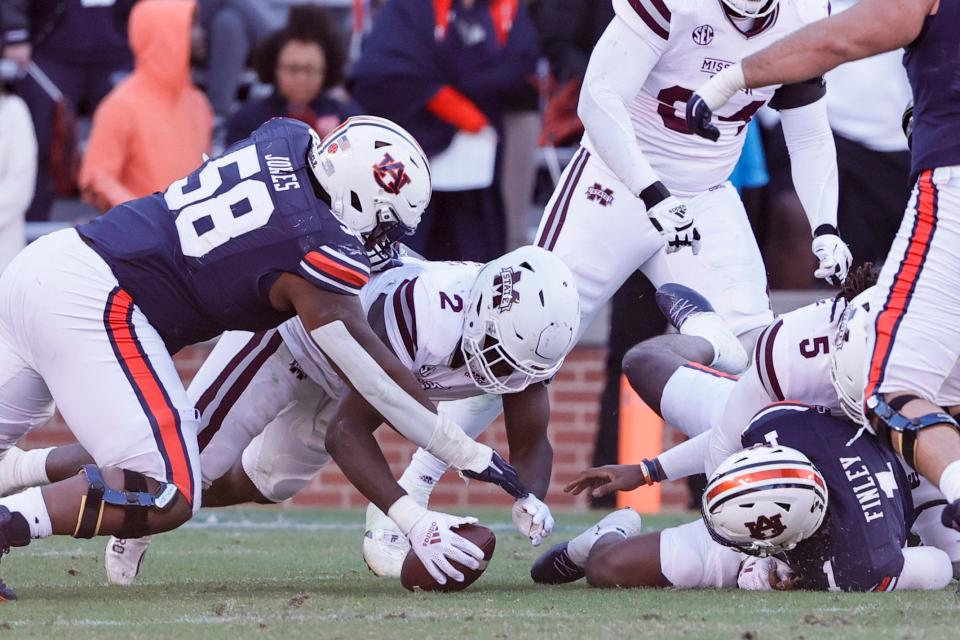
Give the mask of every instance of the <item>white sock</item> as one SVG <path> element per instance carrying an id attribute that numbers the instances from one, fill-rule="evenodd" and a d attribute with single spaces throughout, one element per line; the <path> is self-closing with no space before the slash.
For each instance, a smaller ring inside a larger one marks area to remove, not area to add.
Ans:
<path id="1" fill-rule="evenodd" d="M 448 467 L 443 461 L 422 449 L 418 449 L 413 456 L 411 462 L 405 470 L 398 482 L 403 489 L 422 506 L 426 506 L 434 487 L 446 471 Z"/>
<path id="2" fill-rule="evenodd" d="M 9 495 L 29 487 L 45 485 L 50 482 L 46 472 L 46 461 L 54 447 L 40 449 L 24 450 L 12 446 L 2 458 L 0 477 L 0 492 L 4 492 Z"/>
<path id="3" fill-rule="evenodd" d="M 582 568 L 586 566 L 590 552 L 595 543 L 606 534 L 613 533 L 627 537 L 623 530 L 613 524 L 603 527 L 596 525 L 590 528 L 569 541 L 567 544 L 567 553 L 571 560 L 578 566 Z"/>
<path id="4" fill-rule="evenodd" d="M 17 463 L 17 471 L 19 475 L 21 483 L 26 487 L 31 487 L 43 485 L 50 483 L 46 469 L 46 464 L 49 454 L 54 450 L 54 446 L 49 448 L 25 450 Z"/>
<path id="5" fill-rule="evenodd" d="M 938 484 L 939 488 L 946 498 L 951 503 L 960 499 L 960 459 L 949 464 L 941 474 Z"/>
<path id="6" fill-rule="evenodd" d="M 7 507 L 12 512 L 19 512 L 29 523 L 31 537 L 35 539 L 48 537 L 52 535 L 52 525 L 46 505 L 40 487 L 33 487 L 19 493 L 0 499 L 0 505 Z"/>

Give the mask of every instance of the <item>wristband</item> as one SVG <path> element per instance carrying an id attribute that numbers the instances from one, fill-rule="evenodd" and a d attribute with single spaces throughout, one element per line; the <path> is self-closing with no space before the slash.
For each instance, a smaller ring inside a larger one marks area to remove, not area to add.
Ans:
<path id="1" fill-rule="evenodd" d="M 412 498 L 408 495 L 404 495 L 395 502 L 388 510 L 387 514 L 398 526 L 405 536 L 408 536 L 410 531 L 416 523 L 427 511 L 424 507 L 420 505 Z"/>
<path id="2" fill-rule="evenodd" d="M 645 206 L 648 211 L 671 195 L 669 191 L 662 182 L 656 181 L 644 189 L 639 195 Z"/>

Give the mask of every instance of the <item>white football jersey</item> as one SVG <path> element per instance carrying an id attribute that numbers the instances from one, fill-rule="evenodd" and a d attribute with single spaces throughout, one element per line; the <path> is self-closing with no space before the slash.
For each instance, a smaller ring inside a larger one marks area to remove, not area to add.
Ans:
<path id="1" fill-rule="evenodd" d="M 482 265 L 477 263 L 429 262 L 404 257 L 404 265 L 375 274 L 360 293 L 360 301 L 367 314 L 379 297 L 384 296 L 383 317 L 390 346 L 404 365 L 409 368 L 433 401 L 460 399 L 484 394 L 470 379 L 459 349 L 466 307 L 472 286 Z M 344 385 L 333 368 L 306 332 L 299 318 L 294 317 L 281 325 L 280 332 L 286 345 L 304 373 L 329 393 L 338 397 Z"/>
<path id="2" fill-rule="evenodd" d="M 716 73 L 811 22 L 828 16 L 828 0 L 781 0 L 772 14 L 755 20 L 750 30 L 743 31 L 726 13 L 720 0 L 612 0 L 616 14 L 630 26 L 634 33 L 661 54 L 640 92 L 627 106 L 640 149 L 660 179 L 673 194 L 682 197 L 692 197 L 726 181 L 739 158 L 748 122 L 760 108 L 777 96 L 771 105 L 779 109 L 809 103 L 810 90 L 822 95 L 822 86 L 808 83 L 786 87 L 773 86 L 739 91 L 714 117 L 720 132 L 719 141 L 713 142 L 688 132 L 685 120 L 686 103 L 696 89 Z M 584 146 L 596 155 L 588 130 L 583 141 Z M 793 104 L 801 90 L 809 97 L 799 104 Z"/>
<path id="3" fill-rule="evenodd" d="M 771 401 L 791 400 L 827 408 L 835 415 L 843 415 L 836 392 L 830 380 L 830 354 L 837 328 L 847 304 L 842 298 L 827 298 L 783 315 L 763 331 L 757 342 L 754 352 L 754 365 L 761 382 Z"/>

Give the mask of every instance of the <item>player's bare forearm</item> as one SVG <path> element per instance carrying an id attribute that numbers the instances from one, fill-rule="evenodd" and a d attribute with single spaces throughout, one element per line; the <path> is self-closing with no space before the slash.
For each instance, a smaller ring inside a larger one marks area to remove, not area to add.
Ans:
<path id="1" fill-rule="evenodd" d="M 547 427 L 549 420 L 549 400 L 546 388 L 543 384 L 535 384 L 519 393 L 503 395 L 503 400 L 506 431 L 510 454 L 510 463 L 516 468 L 520 478 L 526 488 L 539 498 L 543 499 L 546 495 L 549 485 L 552 468 L 553 451 L 547 435 Z"/>
<path id="2" fill-rule="evenodd" d="M 744 59 L 742 63 L 744 78 L 748 88 L 794 83 L 817 77 L 841 64 L 907 46 L 919 35 L 924 20 L 937 0 L 861 0 L 846 11 L 809 25 L 772 45 Z"/>
<path id="3" fill-rule="evenodd" d="M 380 369 L 407 394 L 422 406 L 435 413 L 435 407 L 416 380 L 370 327 L 358 298 L 321 291 L 303 279 L 289 274 L 283 274 L 271 290 L 271 302 L 279 309 L 295 310 L 308 333 L 312 335 L 315 329 L 338 322 L 342 323 L 352 340 L 356 343 L 358 355 L 362 353 L 369 355 Z M 356 381 L 351 379 L 345 362 L 341 362 L 319 344 L 345 382 L 356 389 Z M 377 371 L 368 371 L 369 375 L 375 375 Z M 423 446 L 427 443 L 416 443 Z"/>
<path id="4" fill-rule="evenodd" d="M 337 411 L 328 428 L 325 438 L 325 448 L 351 483 L 368 499 L 385 512 L 405 493 L 394 478 L 373 433 L 381 423 L 380 417 L 360 395 L 349 390 L 339 403 Z"/>

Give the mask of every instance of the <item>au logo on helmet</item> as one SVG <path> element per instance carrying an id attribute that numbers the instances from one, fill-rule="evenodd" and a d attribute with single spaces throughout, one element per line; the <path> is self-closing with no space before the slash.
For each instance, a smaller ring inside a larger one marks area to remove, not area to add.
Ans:
<path id="1" fill-rule="evenodd" d="M 786 526 L 781 523 L 781 514 L 779 514 L 769 517 L 762 515 L 758 518 L 756 522 L 748 522 L 743 524 L 748 528 L 751 539 L 764 540 L 775 538 L 786 531 Z"/>
<path id="2" fill-rule="evenodd" d="M 411 183 L 411 179 L 405 171 L 404 163 L 400 161 L 395 161 L 389 153 L 385 153 L 383 159 L 373 167 L 374 177 L 380 187 L 390 194 L 399 194 L 400 190 L 406 185 Z"/>

